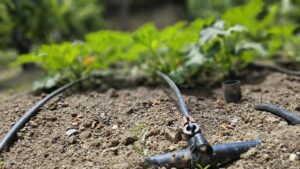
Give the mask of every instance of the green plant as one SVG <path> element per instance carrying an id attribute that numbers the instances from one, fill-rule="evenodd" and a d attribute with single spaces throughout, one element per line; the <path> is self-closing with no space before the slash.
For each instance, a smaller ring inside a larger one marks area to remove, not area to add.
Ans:
<path id="1" fill-rule="evenodd" d="M 148 128 L 146 128 L 145 123 L 141 122 L 137 122 L 139 123 L 136 123 L 134 127 L 131 131 L 132 136 L 131 137 L 136 140 L 138 141 L 136 142 L 134 142 L 133 147 L 132 147 L 134 151 L 135 151 L 140 154 L 143 154 L 144 152 L 145 146 L 145 142 L 146 136 L 148 132 Z"/>
<path id="2" fill-rule="evenodd" d="M 191 84 L 205 81 L 208 82 L 215 82 L 220 80 L 227 76 L 237 73 L 244 68 L 250 63 L 257 59 L 272 57 L 277 53 L 281 53 L 294 61 L 298 61 L 300 56 L 296 50 L 299 39 L 296 35 L 297 25 L 291 22 L 284 24 L 277 24 L 277 17 L 279 9 L 278 3 L 268 3 L 261 0 L 252 0 L 247 4 L 230 9 L 221 17 L 225 20 L 205 19 L 198 19 L 190 23 L 184 22 L 177 23 L 162 30 L 158 30 L 153 24 L 147 24 L 141 27 L 132 33 L 104 30 L 93 33 L 90 33 L 85 36 L 85 41 L 81 42 L 44 45 L 35 52 L 21 56 L 16 63 L 20 64 L 25 63 L 34 62 L 39 64 L 47 71 L 50 78 L 46 79 L 43 84 L 51 84 L 55 85 L 62 79 L 72 80 L 89 74 L 93 71 L 98 69 L 103 70 L 111 69 L 115 63 L 122 62 L 122 68 L 128 69 L 137 68 L 148 73 L 149 77 L 155 77 L 152 70 L 157 70 L 167 74 L 178 84 Z"/>
<path id="3" fill-rule="evenodd" d="M 293 9 L 283 5 L 279 2 L 267 2 L 260 0 L 253 0 L 248 3 L 244 5 L 233 8 L 226 11 L 222 17 L 225 20 L 230 24 L 239 24 L 244 26 L 247 28 L 248 32 L 244 38 L 253 41 L 263 44 L 265 49 L 270 57 L 277 55 L 279 53 L 283 56 L 289 57 L 291 58 L 296 57 L 297 53 L 295 49 L 298 44 L 299 40 L 298 35 L 295 34 L 295 30 L 297 29 L 297 24 L 288 19 L 284 17 L 285 13 Z"/>
<path id="4" fill-rule="evenodd" d="M 145 123 L 139 122 L 141 123 L 136 123 L 134 127 L 131 131 L 132 134 L 134 138 L 139 139 L 141 134 L 143 134 L 143 132 L 145 129 Z"/>
<path id="5" fill-rule="evenodd" d="M 198 169 L 209 169 L 210 167 L 210 165 L 206 165 L 208 166 L 202 167 L 199 163 L 197 166 Z"/>
<path id="6" fill-rule="evenodd" d="M 188 59 L 185 64 L 184 73 L 185 77 L 189 77 L 195 79 L 199 74 L 203 74 L 211 81 L 217 81 L 231 74 L 240 70 L 246 66 L 256 58 L 263 53 L 257 53 L 257 47 L 253 46 L 248 46 L 244 44 L 250 43 L 242 39 L 244 33 L 247 31 L 245 27 L 237 25 L 226 27 L 225 21 L 216 21 L 212 26 L 202 29 L 200 33 L 200 37 L 198 41 L 195 45 L 191 47 L 189 54 L 186 56 Z M 259 46 L 258 44 L 255 45 Z"/>
<path id="7" fill-rule="evenodd" d="M 4 161 L 2 160 L 0 160 L 0 169 L 2 169 L 4 164 Z"/>
<path id="8" fill-rule="evenodd" d="M 139 62 L 140 68 L 147 71 L 149 74 L 153 74 L 153 70 L 158 70 L 171 75 L 176 82 L 180 82 L 184 81 L 177 76 L 176 71 L 183 63 L 185 59 L 184 55 L 188 52 L 189 47 L 198 39 L 198 35 L 201 28 L 208 24 L 212 23 L 212 19 L 202 20 L 200 19 L 188 24 L 184 22 L 180 22 L 172 26 L 168 27 L 161 31 L 158 31 L 152 24 L 148 24 L 140 28 L 133 34 L 133 38 L 136 46 L 138 46 L 139 51 L 137 52 L 139 56 Z"/>
<path id="9" fill-rule="evenodd" d="M 86 41 L 82 42 L 79 41 L 71 43 L 72 42 L 65 42 L 60 44 L 56 44 L 42 45 L 36 52 L 28 53 L 30 54 L 21 55 L 18 59 L 14 64 L 15 65 L 27 63 L 36 63 L 42 67 L 42 68 L 48 72 L 48 76 L 34 85 L 34 89 L 46 88 L 50 88 L 56 85 L 61 81 L 69 81 L 85 76 L 89 75 L 92 71 L 97 70 L 101 70 L 106 69 L 112 64 L 116 62 L 124 60 L 129 61 L 133 59 L 127 56 L 125 59 L 124 53 L 126 53 L 128 46 L 132 41 L 130 36 L 128 34 L 120 32 L 106 31 L 98 31 L 100 32 L 91 33 L 86 36 Z"/>

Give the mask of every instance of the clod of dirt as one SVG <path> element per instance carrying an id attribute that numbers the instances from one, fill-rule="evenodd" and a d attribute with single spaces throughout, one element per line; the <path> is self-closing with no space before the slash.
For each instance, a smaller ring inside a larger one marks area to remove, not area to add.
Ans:
<path id="1" fill-rule="evenodd" d="M 164 134 L 167 140 L 171 141 L 172 142 L 176 143 L 182 139 L 181 136 L 181 134 L 179 130 L 175 128 L 169 127 L 165 127 L 164 130 Z"/>
<path id="2" fill-rule="evenodd" d="M 70 144 L 74 144 L 77 143 L 78 139 L 78 136 L 71 136 L 70 139 L 69 137 L 67 142 Z"/>
<path id="3" fill-rule="evenodd" d="M 114 89 L 112 88 L 107 91 L 108 95 L 112 98 L 116 98 L 120 96 L 119 95 L 117 91 Z"/>
<path id="4" fill-rule="evenodd" d="M 135 142 L 138 141 L 138 137 L 134 136 L 128 136 L 130 137 L 126 137 L 122 142 L 125 146 L 131 145 Z"/>

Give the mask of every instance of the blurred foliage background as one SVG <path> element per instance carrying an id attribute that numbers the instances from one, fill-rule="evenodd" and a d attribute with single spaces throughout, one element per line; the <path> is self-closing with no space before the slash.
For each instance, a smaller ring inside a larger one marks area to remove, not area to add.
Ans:
<path id="1" fill-rule="evenodd" d="M 47 80 L 73 79 L 90 74 L 93 70 L 108 69 L 117 62 L 123 61 L 129 63 L 126 67 L 132 72 L 138 68 L 151 74 L 152 69 L 163 71 L 168 74 L 178 83 L 187 83 L 209 79 L 219 80 L 233 73 L 237 73 L 255 60 L 260 59 L 286 59 L 295 63 L 300 61 L 300 54 L 298 50 L 300 42 L 299 33 L 300 12 L 298 8 L 300 0 L 280 0 L 276 1 L 268 0 L 241 0 L 237 1 L 229 0 L 162 0 L 158 1 L 148 0 L 92 0 L 88 1 L 80 0 L 50 0 L 46 1 L 36 0 L 0 0 L 0 66 L 4 67 L 15 60 L 14 65 L 25 65 L 34 63 L 46 70 L 48 76 Z M 49 84 L 57 84 L 53 82 Z"/>
<path id="2" fill-rule="evenodd" d="M 101 2 L 96 0 L 84 1 L 86 0 L 78 0 L 74 1 L 70 0 L 49 0 L 45 1 L 35 0 L 0 0 L 0 46 L 2 49 L 9 48 L 15 48 L 20 53 L 28 53 L 33 45 L 38 45 L 43 43 L 58 42 L 69 40 L 79 39 L 89 32 L 101 29 L 102 19 L 101 13 L 102 9 Z"/>

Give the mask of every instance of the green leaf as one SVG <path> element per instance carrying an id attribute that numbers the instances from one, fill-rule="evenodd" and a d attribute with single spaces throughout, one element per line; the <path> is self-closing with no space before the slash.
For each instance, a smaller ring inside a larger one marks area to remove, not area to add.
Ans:
<path id="1" fill-rule="evenodd" d="M 212 39 L 219 36 L 227 36 L 231 35 L 232 32 L 242 32 L 246 31 L 246 28 L 242 26 L 238 25 L 233 26 L 226 30 L 225 29 L 225 22 L 220 20 L 218 21 L 217 21 L 210 27 L 208 27 L 202 30 L 200 33 L 199 45 L 202 46 Z"/>

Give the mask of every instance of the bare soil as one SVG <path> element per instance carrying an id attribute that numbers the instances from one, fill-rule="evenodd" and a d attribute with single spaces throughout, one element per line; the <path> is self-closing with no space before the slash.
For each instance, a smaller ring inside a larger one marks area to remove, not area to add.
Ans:
<path id="1" fill-rule="evenodd" d="M 172 98 L 167 86 L 162 86 L 148 87 L 143 86 L 120 89 L 110 89 L 105 91 L 97 90 L 64 94 L 58 97 L 42 108 L 39 114 L 30 121 L 22 131 L 18 133 L 18 137 L 8 150 L 2 153 L 0 157 L 0 168 L 10 169 L 17 168 L 114 168 L 118 169 L 135 168 L 146 168 L 143 160 L 146 156 L 185 148 L 186 144 L 184 140 L 169 139 L 178 130 L 180 115 L 176 103 Z M 300 126 L 289 125 L 286 121 L 269 113 L 254 110 L 254 105 L 261 102 L 272 103 L 300 115 L 300 89 L 299 84 L 300 78 L 277 73 L 268 73 L 267 75 L 251 81 L 247 80 L 243 81 L 243 98 L 241 102 L 236 104 L 226 104 L 223 99 L 221 87 L 209 90 L 200 88 L 182 90 L 191 114 L 197 122 L 201 125 L 202 131 L 211 144 L 234 142 L 259 139 L 263 141 L 262 145 L 252 149 L 242 155 L 241 159 L 224 167 L 230 169 L 243 168 L 247 169 L 260 168 L 280 169 L 287 168 L 300 169 Z M 14 94 L 0 94 L 0 139 L 7 131 L 20 117 L 27 110 L 43 97 L 18 92 Z M 66 132 L 71 129 L 76 129 L 77 133 L 67 137 Z M 260 74 L 259 71 L 252 74 Z"/>

